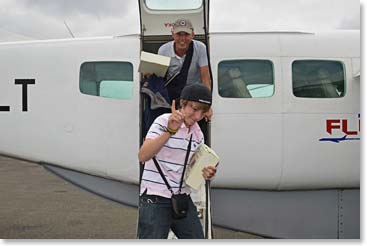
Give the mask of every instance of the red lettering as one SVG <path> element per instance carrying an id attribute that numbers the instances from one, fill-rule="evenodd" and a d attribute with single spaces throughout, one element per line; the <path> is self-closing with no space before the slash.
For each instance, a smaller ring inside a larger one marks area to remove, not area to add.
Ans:
<path id="1" fill-rule="evenodd" d="M 329 134 L 332 134 L 332 129 L 340 129 L 340 120 L 333 119 L 331 120 L 326 120 L 326 129 Z"/>
<path id="2" fill-rule="evenodd" d="M 348 122 L 347 124 L 348 121 L 345 119 L 343 119 L 342 122 L 342 130 L 345 134 L 350 135 L 358 135 L 358 132 L 356 131 L 348 131 L 348 124 L 347 126 Z"/>
<path id="3" fill-rule="evenodd" d="M 173 25 L 173 23 L 164 23 L 164 26 L 167 27 L 172 27 Z"/>

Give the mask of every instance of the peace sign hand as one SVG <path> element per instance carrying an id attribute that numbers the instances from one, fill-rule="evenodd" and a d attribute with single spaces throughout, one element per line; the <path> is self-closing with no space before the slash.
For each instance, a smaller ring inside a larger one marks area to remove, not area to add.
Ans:
<path id="1" fill-rule="evenodd" d="M 171 110 L 172 112 L 168 120 L 168 124 L 167 127 L 174 131 L 178 130 L 184 121 L 184 116 L 180 111 L 176 110 L 175 105 L 175 100 L 173 100 L 171 106 Z"/>

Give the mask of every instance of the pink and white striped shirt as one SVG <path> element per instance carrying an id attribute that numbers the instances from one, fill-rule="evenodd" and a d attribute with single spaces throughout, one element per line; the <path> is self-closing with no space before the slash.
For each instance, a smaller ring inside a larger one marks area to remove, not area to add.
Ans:
<path id="1" fill-rule="evenodd" d="M 157 154 L 156 158 L 164 174 L 174 193 L 177 194 L 180 183 L 185 159 L 191 133 L 192 137 L 191 149 L 189 159 L 199 146 L 204 143 L 204 139 L 203 134 L 198 124 L 196 123 L 188 129 L 183 123 L 177 133 L 170 137 L 169 139 Z M 170 198 L 172 195 L 158 171 L 152 159 L 149 160 L 144 163 L 144 171 L 142 177 L 140 189 L 140 196 L 146 189 L 148 195 L 155 195 Z M 163 114 L 154 121 L 147 134 L 146 139 L 153 139 L 165 132 L 168 123 L 168 119 L 171 114 Z M 183 182 L 181 193 L 191 194 L 190 188 L 185 186 L 187 185 Z"/>

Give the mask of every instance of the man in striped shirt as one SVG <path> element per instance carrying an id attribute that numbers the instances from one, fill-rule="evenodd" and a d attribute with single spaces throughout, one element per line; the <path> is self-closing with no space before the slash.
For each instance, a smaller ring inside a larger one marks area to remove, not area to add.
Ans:
<path id="1" fill-rule="evenodd" d="M 172 194 L 165 183 L 151 158 L 155 157 L 158 162 L 167 181 L 175 194 L 178 192 L 184 165 L 187 150 L 190 138 L 192 135 L 191 148 L 189 158 L 204 141 L 203 134 L 197 122 L 204 118 L 206 112 L 210 109 L 212 98 L 210 90 L 205 86 L 201 84 L 192 84 L 185 87 L 182 91 L 180 99 L 180 109 L 176 111 L 173 100 L 170 114 L 163 114 L 154 121 L 147 134 L 146 139 L 141 148 L 138 155 L 140 162 L 144 163 L 144 169 L 141 182 L 140 193 L 138 235 L 139 238 L 163 239 L 167 238 L 170 228 L 178 238 L 194 238 L 198 239 L 203 238 L 203 231 L 197 213 L 195 206 L 190 197 L 188 213 L 186 217 L 182 219 L 174 219 L 172 216 L 171 198 Z M 212 178 L 216 172 L 216 167 L 207 167 L 203 169 L 203 177 L 208 180 Z M 183 183 L 181 193 L 190 194 L 190 188 Z"/>

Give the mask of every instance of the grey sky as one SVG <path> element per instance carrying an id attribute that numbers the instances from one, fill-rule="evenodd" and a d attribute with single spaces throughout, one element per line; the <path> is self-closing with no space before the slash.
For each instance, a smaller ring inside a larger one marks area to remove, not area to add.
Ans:
<path id="1" fill-rule="evenodd" d="M 71 37 L 64 23 L 66 22 L 76 37 L 102 36 L 109 35 L 119 35 L 129 33 L 139 33 L 138 0 L 28 0 L 0 0 L 0 41 L 10 41 L 36 39 L 66 38 Z M 358 0 L 211 0 L 211 6 L 214 10 L 210 13 L 212 31 L 235 31 L 246 27 L 246 30 L 309 30 L 332 29 L 360 29 L 360 4 Z"/>
<path id="2" fill-rule="evenodd" d="M 137 1 L 127 0 L 61 0 L 0 0 L 0 40 L 4 41 L 32 39 L 66 38 L 71 37 L 64 23 L 66 22 L 76 37 L 100 36 L 109 35 L 118 35 L 124 32 L 131 33 L 135 33 L 139 32 L 138 20 L 139 21 Z M 131 19 L 136 19 L 135 24 L 131 23 Z"/>
<path id="3" fill-rule="evenodd" d="M 245 26 L 249 30 L 283 30 L 287 31 L 300 30 L 312 30 L 310 31 L 337 29 L 360 29 L 360 4 L 359 0 L 241 0 L 237 1 L 236 8 L 229 4 L 230 0 L 214 0 L 211 5 L 215 11 L 211 14 L 217 17 L 211 20 L 218 30 L 224 29 L 228 31 L 232 30 L 235 31 Z M 229 13 L 224 15 L 221 13 Z"/>

